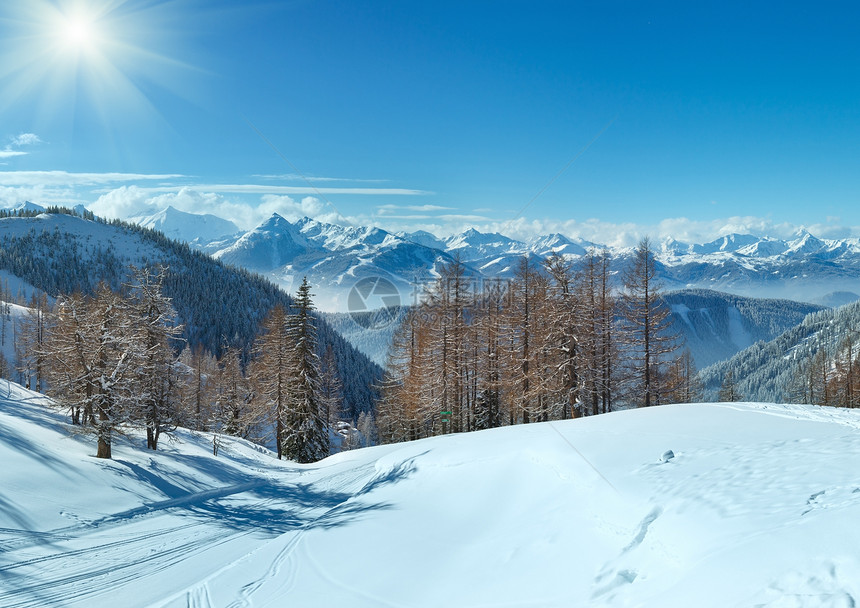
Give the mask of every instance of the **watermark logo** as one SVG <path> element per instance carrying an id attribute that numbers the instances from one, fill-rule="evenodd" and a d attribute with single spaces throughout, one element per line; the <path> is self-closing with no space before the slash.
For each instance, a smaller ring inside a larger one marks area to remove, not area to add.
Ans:
<path id="1" fill-rule="evenodd" d="M 374 276 L 363 278 L 356 282 L 350 290 L 347 299 L 347 308 L 352 320 L 360 326 L 369 329 L 382 329 L 396 322 L 400 313 L 401 299 L 400 293 L 395 285 L 389 280 L 383 277 Z"/>

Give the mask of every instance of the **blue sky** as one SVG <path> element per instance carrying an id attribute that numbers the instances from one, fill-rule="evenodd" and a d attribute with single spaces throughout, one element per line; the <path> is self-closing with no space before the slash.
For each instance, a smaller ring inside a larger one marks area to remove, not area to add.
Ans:
<path id="1" fill-rule="evenodd" d="M 126 216 L 168 204 L 191 211 L 217 213 L 248 227 L 272 212 L 449 234 L 470 225 L 520 236 L 553 230 L 605 241 L 632 240 L 643 234 L 701 241 L 735 230 L 784 236 L 803 226 L 822 236 L 860 236 L 860 49 L 856 42 L 859 10 L 851 4 L 648 2 L 493 2 L 141 0 L 59 1 L 4 2 L 0 14 L 0 201 L 87 204 L 104 215 Z"/>

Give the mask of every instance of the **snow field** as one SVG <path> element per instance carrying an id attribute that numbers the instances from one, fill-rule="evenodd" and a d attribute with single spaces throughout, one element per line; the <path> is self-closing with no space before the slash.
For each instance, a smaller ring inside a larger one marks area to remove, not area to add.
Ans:
<path id="1" fill-rule="evenodd" d="M 571 421 L 511 427 L 341 453 L 314 465 L 288 464 L 241 440 L 226 440 L 218 458 L 211 456 L 211 438 L 182 431 L 158 453 L 145 451 L 135 433 L 115 444 L 115 461 L 96 461 L 91 440 L 66 434 L 59 414 L 45 409 L 43 399 L 5 382 L 0 391 L 0 606 L 333 606 L 662 606 L 854 606 L 860 596 L 860 418 L 855 411 L 767 404 L 693 404 L 636 410 Z"/>

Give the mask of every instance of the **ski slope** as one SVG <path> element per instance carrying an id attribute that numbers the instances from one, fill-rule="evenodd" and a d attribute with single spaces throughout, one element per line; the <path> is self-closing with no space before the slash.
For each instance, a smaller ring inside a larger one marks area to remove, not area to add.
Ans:
<path id="1" fill-rule="evenodd" d="M 346 452 L 310 466 L 281 462 L 243 440 L 225 440 L 218 457 L 212 456 L 212 437 L 183 431 L 156 454 L 140 448 L 143 439 L 133 433 L 115 443 L 113 462 L 94 459 L 92 440 L 67 433 L 62 414 L 45 408 L 45 400 L 15 385 L 0 385 L 0 606 L 232 606 L 502 607 L 537 606 L 854 606 L 860 598 L 860 419 L 855 411 L 766 404 L 701 404 L 658 407 L 571 421 L 521 426 Z"/>

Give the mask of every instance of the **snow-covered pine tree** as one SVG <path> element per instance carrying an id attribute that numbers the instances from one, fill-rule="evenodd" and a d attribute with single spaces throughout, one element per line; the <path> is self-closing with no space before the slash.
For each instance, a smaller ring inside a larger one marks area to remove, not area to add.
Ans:
<path id="1" fill-rule="evenodd" d="M 393 336 L 382 387 L 382 396 L 377 406 L 377 420 L 380 440 L 385 443 L 408 441 L 434 434 L 434 429 L 440 431 L 437 395 L 441 394 L 439 378 L 434 372 L 439 367 L 432 367 L 432 360 L 437 358 L 438 352 L 430 356 L 431 343 L 429 327 L 429 306 L 424 305 L 409 310 Z"/>
<path id="2" fill-rule="evenodd" d="M 597 318 L 597 337 L 599 358 L 598 365 L 600 372 L 601 413 L 606 413 L 611 411 L 615 388 L 616 374 L 615 362 L 619 355 L 616 332 L 616 320 L 618 303 L 610 284 L 611 258 L 609 251 L 605 248 L 599 255 L 599 294 L 597 300 L 599 311 Z"/>
<path id="3" fill-rule="evenodd" d="M 215 394 L 212 418 L 212 425 L 226 434 L 243 437 L 248 437 L 248 432 L 252 391 L 248 380 L 242 372 L 241 353 L 240 349 L 224 346 L 221 357 L 217 362 L 213 390 Z"/>
<path id="4" fill-rule="evenodd" d="M 321 406 L 319 391 L 319 358 L 316 353 L 317 345 L 315 320 L 312 315 L 313 307 L 310 290 L 310 285 L 305 277 L 294 298 L 295 312 L 287 316 L 286 323 L 287 335 L 291 346 L 293 378 L 291 384 L 285 422 L 284 453 L 287 457 L 301 463 L 314 462 L 326 457 L 329 453 L 328 427 Z"/>
<path id="5" fill-rule="evenodd" d="M 693 403 L 701 401 L 703 390 L 691 352 L 685 348 L 681 356 L 672 362 L 668 371 L 670 377 L 669 384 L 673 387 L 669 396 L 669 402 L 680 403 Z"/>
<path id="6" fill-rule="evenodd" d="M 474 428 L 478 430 L 499 427 L 503 424 L 501 393 L 502 379 L 501 374 L 502 352 L 502 313 L 505 299 L 507 295 L 507 285 L 500 280 L 484 282 L 483 294 L 476 294 L 476 310 L 472 311 L 476 332 L 474 340 L 477 350 L 475 354 L 475 384 L 476 390 L 474 410 Z"/>
<path id="7" fill-rule="evenodd" d="M 183 406 L 184 416 L 190 429 L 198 431 L 209 431 L 215 416 L 213 411 L 215 396 L 214 380 L 218 373 L 216 359 L 199 344 L 194 346 L 189 345 L 183 349 L 178 362 L 182 373 L 187 380 L 180 390 Z"/>
<path id="8" fill-rule="evenodd" d="M 506 360 L 506 390 L 509 400 L 509 423 L 512 425 L 520 422 L 526 424 L 532 421 L 532 403 L 535 369 L 533 362 L 533 344 L 535 328 L 535 316 L 536 292 L 539 276 L 538 270 L 529 256 L 524 256 L 518 262 L 514 276 L 510 283 L 510 292 L 505 321 L 506 331 L 505 342 L 507 347 Z"/>
<path id="9" fill-rule="evenodd" d="M 372 415 L 368 412 L 362 412 L 359 417 L 358 422 L 357 429 L 363 443 L 363 447 L 371 446 L 376 444 L 378 439 L 377 430 L 377 426 Z M 350 449 L 361 447 L 360 441 L 358 445 L 353 443 L 355 435 L 351 433 L 350 440 Z"/>

